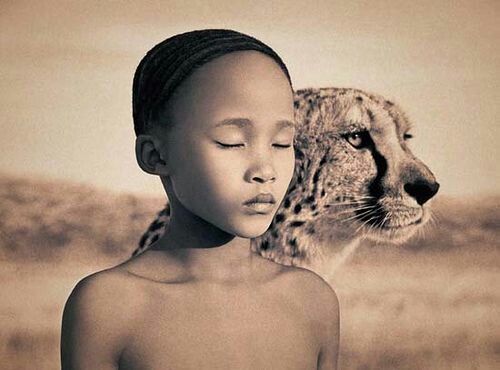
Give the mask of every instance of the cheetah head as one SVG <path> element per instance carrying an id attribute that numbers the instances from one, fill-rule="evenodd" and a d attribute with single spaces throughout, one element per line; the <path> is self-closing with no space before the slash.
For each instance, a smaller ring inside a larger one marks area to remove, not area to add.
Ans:
<path id="1" fill-rule="evenodd" d="M 407 143 L 411 137 L 409 120 L 398 106 L 382 97 L 354 89 L 323 88 L 298 90 L 295 97 L 296 118 L 298 129 L 295 140 L 296 156 L 295 172 L 286 196 L 269 229 L 258 242 L 262 254 L 286 263 L 286 257 L 305 258 L 315 250 L 317 254 L 327 254 L 326 248 L 335 249 L 347 242 L 363 238 L 399 244 L 414 235 L 430 218 L 429 200 L 437 193 L 439 185 L 426 165 L 413 155 Z M 283 250 L 276 250 L 275 245 L 281 245 Z"/>

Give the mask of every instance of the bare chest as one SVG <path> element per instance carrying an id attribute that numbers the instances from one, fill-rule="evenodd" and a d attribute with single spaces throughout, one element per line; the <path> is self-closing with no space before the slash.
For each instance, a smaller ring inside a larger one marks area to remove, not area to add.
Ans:
<path id="1" fill-rule="evenodd" d="M 136 322 L 130 344 L 123 353 L 120 369 L 166 369 L 278 369 L 316 369 L 319 341 L 314 332 L 314 328 L 299 307 L 284 299 L 255 291 L 215 291 L 184 288 L 178 296 L 174 290 L 160 299 L 153 300 L 145 315 Z"/>

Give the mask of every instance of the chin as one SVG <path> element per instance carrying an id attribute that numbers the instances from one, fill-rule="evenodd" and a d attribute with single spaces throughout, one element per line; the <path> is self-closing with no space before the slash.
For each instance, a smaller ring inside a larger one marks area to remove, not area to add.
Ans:
<path id="1" fill-rule="evenodd" d="M 262 228 L 254 228 L 250 229 L 246 228 L 244 230 L 240 229 L 233 233 L 235 235 L 243 238 L 247 238 L 251 239 L 259 237 L 264 234 L 267 230 L 269 228 L 265 227 L 260 227 Z"/>
<path id="2" fill-rule="evenodd" d="M 385 242 L 390 243 L 396 245 L 401 245 L 415 235 L 415 234 L 419 228 L 418 226 L 409 225 L 395 228 L 380 228 L 371 233 L 366 235 L 366 239 L 372 240 L 378 242 Z"/>
<path id="3" fill-rule="evenodd" d="M 272 216 L 266 215 L 268 216 L 259 220 L 255 219 L 251 220 L 244 220 L 241 224 L 237 225 L 232 225 L 231 229 L 231 233 L 239 237 L 253 239 L 251 238 L 256 238 L 264 234 L 268 229 L 272 221 Z"/>
<path id="4" fill-rule="evenodd" d="M 414 236 L 428 221 L 430 219 L 428 212 L 421 212 L 419 215 L 411 219 L 406 219 L 381 227 L 377 227 L 369 228 L 369 231 L 364 236 L 365 238 L 373 241 L 390 243 L 396 245 L 400 245 L 404 243 Z"/>

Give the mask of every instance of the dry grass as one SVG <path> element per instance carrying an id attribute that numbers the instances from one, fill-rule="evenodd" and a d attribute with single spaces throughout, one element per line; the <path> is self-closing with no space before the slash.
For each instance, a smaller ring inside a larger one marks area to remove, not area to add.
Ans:
<path id="1" fill-rule="evenodd" d="M 500 275 L 498 267 L 489 265 L 494 258 L 499 266 L 500 254 L 481 250 L 486 265 L 462 267 L 468 255 L 460 253 L 442 252 L 422 257 L 401 250 L 398 257 L 390 256 L 385 264 L 378 261 L 372 265 L 366 260 L 357 264 L 353 261 L 338 271 L 335 286 L 341 303 L 343 332 L 342 368 L 361 369 L 493 369 L 500 358 L 500 335 L 496 321 L 500 310 L 500 292 L 497 287 Z M 383 257 L 385 251 L 378 251 L 376 259 Z"/>
<path id="2" fill-rule="evenodd" d="M 439 226 L 429 229 L 425 239 L 416 240 L 401 248 L 382 246 L 364 245 L 347 264 L 338 270 L 333 283 L 341 302 L 341 369 L 497 369 L 500 361 L 500 329 L 498 322 L 500 303 L 499 279 L 500 275 L 500 198 L 489 197 L 463 201 L 444 199 L 436 206 L 440 214 Z M 63 305 L 75 283 L 82 277 L 92 272 L 117 263 L 129 255 L 141 233 L 162 203 L 162 199 L 145 199 L 96 191 L 89 187 L 57 182 L 20 179 L 4 176 L 0 180 L 0 308 L 0 367 L 7 370 L 22 369 L 55 369 L 59 367 L 59 330 Z"/>

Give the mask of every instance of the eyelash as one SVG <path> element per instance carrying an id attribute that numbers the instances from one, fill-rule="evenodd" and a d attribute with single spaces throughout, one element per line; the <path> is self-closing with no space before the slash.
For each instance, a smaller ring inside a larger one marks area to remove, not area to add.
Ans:
<path id="1" fill-rule="evenodd" d="M 245 145 L 243 144 L 226 144 L 219 142 L 216 141 L 216 144 L 220 147 L 226 149 L 242 147 Z M 273 144 L 273 146 L 282 149 L 290 148 L 292 145 L 285 145 L 277 144 Z"/>

